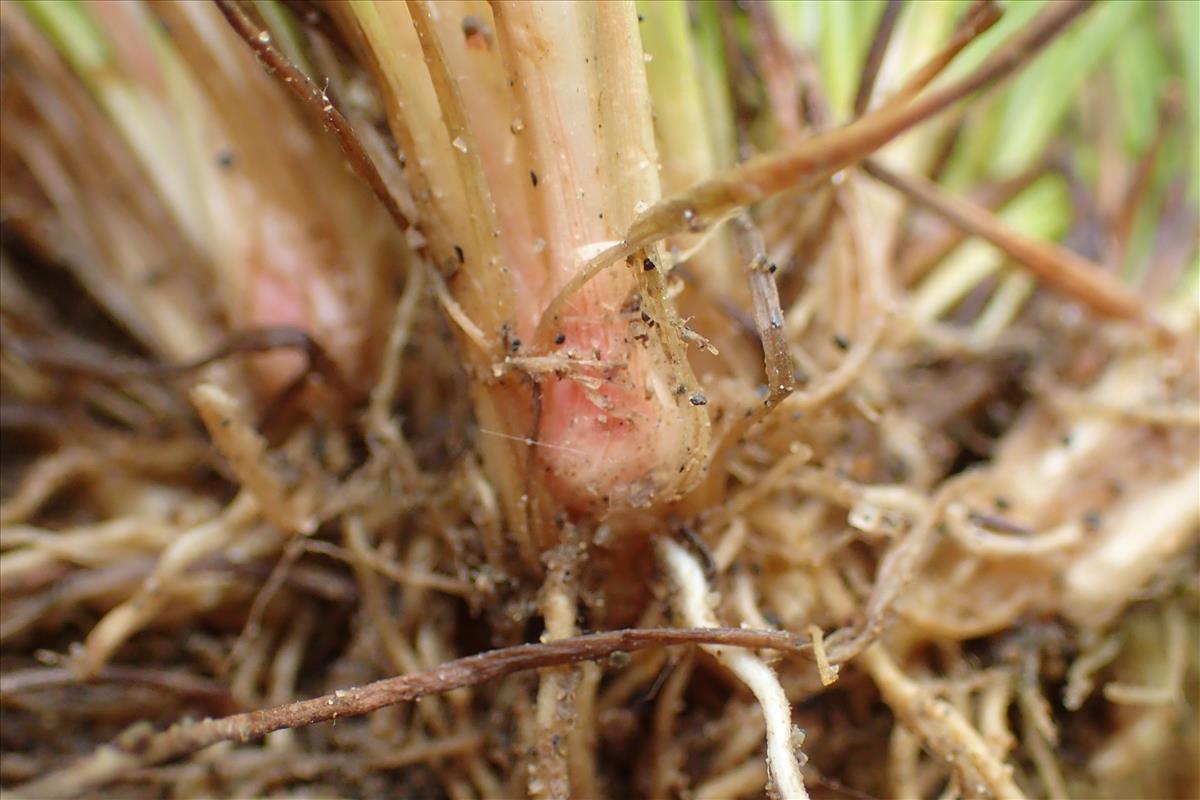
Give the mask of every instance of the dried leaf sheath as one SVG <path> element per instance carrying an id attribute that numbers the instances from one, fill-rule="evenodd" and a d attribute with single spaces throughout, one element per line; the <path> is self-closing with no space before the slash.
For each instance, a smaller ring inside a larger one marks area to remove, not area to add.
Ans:
<path id="1" fill-rule="evenodd" d="M 390 222 L 360 183 L 345 172 L 334 144 L 292 103 L 283 87 L 260 69 L 254 57 L 213 6 L 173 2 L 154 6 L 101 3 L 76 6 L 34 3 L 26 8 L 60 38 L 79 30 L 90 31 L 90 47 L 67 48 L 77 77 L 138 160 L 145 186 L 140 190 L 164 205 L 187 244 L 141 274 L 141 282 L 170 288 L 187 282 L 192 295 L 167 304 L 151 304 L 142 317 L 215 314 L 225 330 L 290 325 L 311 332 L 360 391 L 372 376 L 383 318 L 370 298 L 386 296 L 401 244 Z M 293 355 L 256 357 L 254 373 L 262 395 L 275 393 L 297 374 L 302 362 Z M 190 358 L 211 349 L 214 343 L 194 335 L 186 343 L 177 323 L 157 323 L 163 341 L 150 344 L 172 358 Z M 125 235 L 106 245 L 105 260 L 118 264 L 132 260 L 123 238 L 142 239 L 155 227 L 137 230 L 125 223 Z M 127 278 L 125 296 L 139 296 Z M 20 28 L 19 9 L 12 10 L 13 24 Z"/>
<path id="2" fill-rule="evenodd" d="M 512 320 L 513 290 L 500 266 L 492 230 L 480 230 L 462 210 L 468 207 L 464 176 L 459 173 L 460 165 L 475 166 L 478 156 L 469 152 L 456 155 L 417 34 L 405 3 L 361 3 L 332 5 L 329 10 L 370 59 L 383 91 L 390 127 L 397 142 L 413 192 L 435 271 L 445 274 L 459 307 L 483 337 L 478 341 L 466 333 L 461 337 L 463 358 L 473 376 L 471 390 L 480 429 L 501 434 L 480 436 L 479 448 L 495 483 L 519 552 L 527 568 L 538 569 L 534 536 L 545 527 L 545 515 L 540 513 L 539 490 L 528 491 L 526 484 L 530 454 L 525 441 L 532 429 L 532 394 L 529 387 L 515 378 L 488 380 L 492 365 L 503 356 L 502 330 Z M 490 215 L 491 197 L 476 196 L 473 206 Z"/>

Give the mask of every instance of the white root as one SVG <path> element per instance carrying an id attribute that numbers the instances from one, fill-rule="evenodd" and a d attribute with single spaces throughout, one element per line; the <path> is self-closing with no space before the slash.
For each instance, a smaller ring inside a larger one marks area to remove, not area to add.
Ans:
<path id="1" fill-rule="evenodd" d="M 535 707 L 537 738 L 534 763 L 530 767 L 529 796 L 540 799 L 555 800 L 570 797 L 573 789 L 569 759 L 570 734 L 576 727 L 577 693 L 580 673 L 569 667 L 541 669 Z M 574 561 L 573 544 L 563 544 L 556 550 L 553 558 L 548 559 L 548 574 L 542 589 L 540 601 L 544 623 L 543 642 L 576 635 L 577 592 L 570 576 Z"/>
<path id="2" fill-rule="evenodd" d="M 1133 595 L 1171 555 L 1181 551 L 1195 537 L 1200 514 L 1200 464 L 1193 465 L 1110 512 L 1103 524 L 1102 534 L 1094 546 L 1075 560 L 1064 575 L 1065 596 L 1063 606 L 1070 618 L 1089 624 L 1101 624 L 1125 607 Z"/>
<path id="3" fill-rule="evenodd" d="M 762 706 L 766 727 L 768 773 L 777 795 L 788 800 L 804 800 L 808 797 L 794 748 L 790 704 L 776 676 L 769 666 L 753 654 L 720 646 L 704 646 L 705 650 L 746 684 Z M 702 567 L 694 556 L 681 546 L 663 538 L 659 543 L 660 555 L 678 591 L 679 611 L 687 625 L 695 627 L 719 627 L 709 603 L 709 590 Z"/>
<path id="4" fill-rule="evenodd" d="M 1038 557 L 1074 547 L 1083 540 L 1084 531 L 1081 523 L 1073 521 L 1064 523 L 1040 535 L 1015 535 L 995 533 L 973 520 L 967 506 L 962 503 L 953 503 L 947 507 L 944 519 L 947 530 L 956 543 L 969 553 L 989 558 Z"/>

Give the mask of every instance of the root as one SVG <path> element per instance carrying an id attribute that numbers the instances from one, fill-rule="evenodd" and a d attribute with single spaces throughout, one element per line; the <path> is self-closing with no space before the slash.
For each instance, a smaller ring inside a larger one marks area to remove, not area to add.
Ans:
<path id="1" fill-rule="evenodd" d="M 219 516 L 187 531 L 166 548 L 151 574 L 134 597 L 109 611 L 89 633 L 75 666 L 79 675 L 85 678 L 93 676 L 108 662 L 118 647 L 164 609 L 168 599 L 168 587 L 193 563 L 230 545 L 256 515 L 257 509 L 249 494 L 242 494 Z"/>
<path id="2" fill-rule="evenodd" d="M 693 796 L 698 800 L 724 800 L 745 796 L 751 796 L 760 791 L 762 786 L 768 779 L 768 771 L 766 765 L 761 758 L 754 757 L 740 765 L 710 779 L 696 787 Z"/>
<path id="3" fill-rule="evenodd" d="M 283 532 L 310 534 L 316 529 L 317 520 L 310 508 L 313 498 L 289 494 L 280 475 L 271 468 L 271 461 L 268 457 L 266 441 L 256 432 L 235 399 L 214 384 L 203 384 L 192 390 L 191 397 L 217 446 L 226 457 L 241 483 L 256 500 L 264 515 Z"/>
<path id="4" fill-rule="evenodd" d="M 278 707 L 199 722 L 182 722 L 162 732 L 122 738 L 119 743 L 102 746 L 97 752 L 75 764 L 16 788 L 19 795 L 42 798 L 69 796 L 103 786 L 134 770 L 178 758 L 219 742 L 252 740 L 277 730 L 300 727 L 341 718 L 357 716 L 411 700 L 474 685 L 523 671 L 609 658 L 613 653 L 684 644 L 703 644 L 749 648 L 769 648 L 787 652 L 802 652 L 805 643 L 786 633 L 724 628 L 669 629 L 629 629 L 580 636 L 544 643 L 513 646 L 451 661 L 427 671 L 418 671 Z"/>
<path id="5" fill-rule="evenodd" d="M 1025 796 L 1013 780 L 1013 769 L 993 754 L 982 737 L 953 706 L 932 696 L 915 682 L 903 674 L 880 644 L 874 644 L 863 654 L 862 661 L 887 703 L 910 730 L 917 732 L 939 756 L 947 760 L 970 792 L 986 790 L 994 798 L 1017 799 Z"/>
<path id="6" fill-rule="evenodd" d="M 554 669 L 542 671 L 536 699 L 536 730 L 535 759 L 530 771 L 529 792 L 534 799 L 560 800 L 572 795 L 568 757 L 571 730 L 575 727 L 576 690 L 579 676 L 574 670 Z M 575 634 L 576 599 L 575 582 L 569 578 L 573 567 L 577 567 L 575 554 L 563 551 L 576 550 L 573 542 L 559 546 L 548 555 L 550 566 L 543 588 L 541 602 L 545 629 L 542 639 L 548 642 L 567 638 Z"/>
<path id="7" fill-rule="evenodd" d="M 707 651 L 746 684 L 761 704 L 766 725 L 768 770 L 774 790 L 779 796 L 790 800 L 808 798 L 796 754 L 790 704 L 771 668 L 753 655 L 740 651 L 730 651 L 717 647 L 708 647 Z M 680 596 L 679 612 L 691 625 L 716 627 L 716 623 L 709 606 L 709 589 L 699 562 L 686 549 L 664 538 L 660 542 L 660 554 Z"/>
<path id="8" fill-rule="evenodd" d="M 96 468 L 99 463 L 96 453 L 81 447 L 77 448 L 65 448 L 41 461 L 26 474 L 18 490 L 0 505 L 0 525 L 8 526 L 30 519 L 44 503 L 70 481 Z"/>
<path id="9" fill-rule="evenodd" d="M 673 667 L 659 694 L 655 710 L 652 727 L 654 744 L 651 753 L 652 764 L 649 797 L 669 797 L 688 787 L 682 785 L 685 751 L 675 735 L 674 729 L 677 716 L 683 707 L 682 696 L 687 687 L 694 668 L 694 658 L 688 654 Z"/>

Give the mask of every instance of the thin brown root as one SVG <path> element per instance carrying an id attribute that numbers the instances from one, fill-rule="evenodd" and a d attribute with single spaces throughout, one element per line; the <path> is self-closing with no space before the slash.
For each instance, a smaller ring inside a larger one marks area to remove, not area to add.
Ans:
<path id="1" fill-rule="evenodd" d="M 659 694 L 653 720 L 653 750 L 650 788 L 649 797 L 669 797 L 687 786 L 679 786 L 683 778 L 683 764 L 685 753 L 675 735 L 674 727 L 678 715 L 684 707 L 683 694 L 687 687 L 693 671 L 695 660 L 692 654 L 688 654 L 673 667 Z"/>
<path id="2" fill-rule="evenodd" d="M 789 633 L 732 628 L 662 628 L 654 629 L 628 629 L 583 635 L 544 643 L 515 645 L 447 662 L 431 670 L 419 671 L 281 706 L 216 719 L 176 724 L 167 730 L 107 745 L 82 761 L 16 788 L 23 797 L 62 797 L 106 785 L 127 772 L 180 757 L 221 741 L 251 741 L 276 730 L 301 727 L 339 718 L 358 716 L 417 698 L 479 684 L 524 671 L 604 659 L 615 653 L 686 644 L 704 644 L 750 649 L 768 648 L 791 653 L 804 652 L 807 642 Z"/>
<path id="3" fill-rule="evenodd" d="M 27 472 L 17 490 L 0 505 L 0 525 L 8 526 L 30 519 L 46 501 L 73 479 L 94 469 L 99 465 L 98 453 L 85 447 L 68 447 L 42 459 Z"/>
<path id="4" fill-rule="evenodd" d="M 395 308 L 379 379 L 371 391 L 367 417 L 369 428 L 375 435 L 392 439 L 399 438 L 390 416 L 400 384 L 400 373 L 405 348 L 409 341 L 415 318 L 417 306 L 425 287 L 425 270 L 414 264 L 410 264 L 404 290 Z"/>
<path id="5" fill-rule="evenodd" d="M 754 325 L 763 351 L 767 394 L 763 402 L 744 414 L 739 414 L 736 421 L 714 446 L 714 454 L 710 461 L 715 462 L 752 427 L 764 418 L 793 392 L 795 387 L 795 365 L 788 342 L 778 289 L 774 275 L 775 267 L 769 263 L 762 235 L 748 213 L 743 211 L 733 217 L 732 223 L 741 259 L 744 265 L 751 292 Z"/>
<path id="6" fill-rule="evenodd" d="M 866 604 L 866 619 L 858 633 L 849 640 L 830 647 L 830 660 L 839 664 L 858 655 L 882 632 L 885 617 L 903 588 L 907 585 L 928 555 L 930 540 L 935 533 L 937 524 L 952 501 L 981 481 L 983 475 L 977 472 L 963 474 L 945 482 L 924 513 L 904 537 L 890 547 L 877 568 L 877 579 Z"/>
<path id="7" fill-rule="evenodd" d="M 186 698 L 205 702 L 215 713 L 230 714 L 238 707 L 228 690 L 219 684 L 191 673 L 175 670 L 112 665 L 101 668 L 90 682 L 151 686 Z M 0 704 L 23 693 L 55 688 L 80 685 L 79 676 L 72 670 L 61 667 L 47 667 L 12 671 L 0 676 Z"/>
<path id="8" fill-rule="evenodd" d="M 837 680 L 839 669 L 837 665 L 830 665 L 825 649 L 823 634 L 819 626 L 813 624 L 808 628 L 813 644 L 813 651 L 817 666 L 820 679 L 823 686 L 830 686 Z"/>

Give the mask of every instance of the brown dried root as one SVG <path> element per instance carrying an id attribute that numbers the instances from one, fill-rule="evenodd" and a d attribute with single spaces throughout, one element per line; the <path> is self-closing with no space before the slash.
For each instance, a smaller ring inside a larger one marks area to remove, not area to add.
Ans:
<path id="1" fill-rule="evenodd" d="M 648 797 L 667 797 L 684 787 L 683 762 L 686 754 L 675 734 L 677 716 L 684 707 L 683 696 L 691 678 L 695 664 L 694 655 L 688 654 L 673 666 L 669 666 L 670 674 L 663 683 L 657 699 L 653 721 L 653 747 L 647 755 L 650 762 L 651 777 Z"/>
<path id="2" fill-rule="evenodd" d="M 785 652 L 801 652 L 805 642 L 788 633 L 724 628 L 664 628 L 656 629 L 629 629 L 591 634 L 542 643 L 513 646 L 451 661 L 429 670 L 415 672 L 273 708 L 193 723 L 180 723 L 163 732 L 147 734 L 108 745 L 79 762 L 16 788 L 17 796 L 45 798 L 67 796 L 103 786 L 128 772 L 173 759 L 223 741 L 248 741 L 279 730 L 364 714 L 418 698 L 479 684 L 519 672 L 607 658 L 614 653 L 685 644 L 722 645 L 743 648 L 769 648 Z"/>
<path id="3" fill-rule="evenodd" d="M 390 604 L 378 577 L 368 566 L 375 558 L 363 520 L 355 515 L 345 521 L 344 530 L 347 547 L 354 559 L 355 573 L 362 591 L 365 610 L 381 640 L 386 659 L 393 670 L 400 674 L 418 673 L 422 667 L 417 652 L 396 624 L 390 611 Z M 435 735 L 444 736 L 450 732 L 450 724 L 444 703 L 438 698 L 433 698 L 418 710 L 422 718 Z M 477 784 L 483 787 L 493 787 L 498 783 L 477 755 L 471 754 L 465 760 L 466 771 Z"/>
<path id="4" fill-rule="evenodd" d="M 90 473 L 99 468 L 103 458 L 93 448 L 81 447 L 66 447 L 38 461 L 23 477 L 19 488 L 0 504 L 0 524 L 5 526 L 22 522 L 31 518 L 46 501 L 70 481 Z"/>
<path id="5" fill-rule="evenodd" d="M 754 756 L 741 764 L 698 785 L 692 795 L 698 800 L 727 800 L 731 798 L 754 795 L 768 779 L 767 766 L 760 757 Z"/>
<path id="6" fill-rule="evenodd" d="M 675 514 L 698 531 L 693 555 L 711 549 L 710 587 L 728 598 L 719 613 L 747 625 L 810 632 L 815 660 L 773 664 L 796 720 L 811 732 L 807 752 L 822 769 L 874 794 L 909 797 L 972 795 L 985 775 L 1001 788 L 1007 761 L 1023 765 L 1030 790 L 1061 797 L 1067 788 L 1135 770 L 1164 753 L 1184 704 L 1164 704 L 1188 689 L 1187 637 L 1177 636 L 1178 621 L 1145 627 L 1162 652 L 1137 654 L 1121 617 L 1134 602 L 1153 612 L 1171 608 L 1195 539 L 1183 491 L 1161 504 L 1158 483 L 1190 476 L 1194 399 L 1170 379 L 1151 398 L 1051 389 L 1004 405 L 1045 416 L 1045 424 L 1016 425 L 1034 440 L 1019 458 L 998 457 L 969 487 L 954 488 L 963 462 L 988 455 L 993 432 L 970 431 L 971 453 L 954 438 L 1000 390 L 1000 351 L 1031 359 L 1065 387 L 1088 383 L 1059 373 L 1074 332 L 1056 327 L 1054 298 L 1043 298 L 995 349 L 936 332 L 913 344 L 882 321 L 894 301 L 871 205 L 856 205 L 855 191 L 894 198 L 851 173 L 827 194 L 835 199 L 820 252 L 797 268 L 804 293 L 784 311 L 783 353 L 809 375 L 805 390 L 730 444 L 712 482 L 721 490 Z M 296 485 L 246 421 L 241 452 L 261 458 L 266 477 L 233 471 L 258 511 L 224 543 L 172 576 L 154 621 L 180 622 L 182 634 L 163 636 L 148 619 L 113 659 L 136 664 L 145 647 L 182 640 L 181 659 L 203 673 L 233 662 L 224 683 L 252 709 L 335 687 L 362 685 L 382 674 L 439 676 L 484 635 L 513 642 L 536 607 L 533 584 L 494 567 L 520 558 L 497 496 L 451 406 L 464 382 L 430 388 L 449 352 L 444 329 L 430 324 L 438 299 L 483 353 L 470 377 L 486 379 L 498 357 L 495 330 L 465 316 L 428 265 L 409 264 L 380 380 L 358 430 L 313 436 L 312 463 L 331 479 L 319 495 Z M 271 736 L 266 747 L 235 747 L 236 737 L 172 765 L 140 767 L 139 745 L 158 755 L 192 728 L 129 736 L 62 779 L 116 783 L 112 791 L 243 796 L 302 791 L 332 795 L 353 787 L 417 795 L 432 782 L 448 797 L 517 796 L 528 788 L 528 745 L 568 727 L 566 748 L 548 748 L 561 793 L 591 797 L 610 787 L 714 797 L 758 794 L 775 779 L 761 753 L 768 726 L 744 692 L 721 704 L 708 681 L 689 680 L 690 665 L 712 670 L 708 656 L 691 652 L 680 662 L 658 647 L 586 667 L 565 704 L 553 690 L 574 681 L 544 681 L 546 725 L 530 707 L 533 675 L 482 690 L 465 685 L 414 706 L 390 705 L 357 722 Z M 231 487 L 198 490 L 185 468 L 171 469 L 163 487 L 120 458 L 52 480 L 0 530 L 1 639 L 58 647 L 52 626 L 144 598 L 144 584 L 171 543 L 217 517 Z M 1090 599 L 1081 622 L 1101 629 L 1084 633 L 1054 622 L 1068 649 L 1027 670 L 992 666 L 961 673 L 962 660 L 994 656 L 995 637 L 957 644 L 1005 628 L 1036 637 L 1030 618 L 1061 620 L 1081 588 Z M 55 711 L 78 695 L 89 726 L 115 721 L 107 678 L 128 667 L 106 664 L 94 684 L 70 686 L 66 671 L 8 673 L 43 689 L 0 694 L 13 708 Z M 730 430 L 733 410 L 757 409 L 754 325 L 715 340 L 726 359 L 748 356 L 704 387 L 710 410 Z M 1004 483 L 1042 457 L 1066 465 L 1049 498 L 1071 498 L 1062 515 L 1033 513 Z M 1105 518 L 1091 525 L 1082 505 L 1111 472 L 1082 463 L 1114 464 L 1126 454 L 1170 468 L 1097 505 Z M 1051 715 L 1043 698 L 1074 638 L 1101 637 L 1115 618 L 1118 633 L 1072 667 L 1065 704 L 1084 714 Z M 593 589 L 561 579 L 541 609 L 554 631 L 567 632 Z M 347 648 L 332 654 L 310 622 L 329 597 L 355 613 Z M 771 258 L 793 234 L 797 198 L 755 209 Z M 6 785 L 44 775 L 54 755 L 7 752 L 0 767 Z M 1057 758 L 1057 724 L 1070 743 L 1098 711 L 1113 727 L 1089 732 L 1086 766 Z M 208 637 L 205 597 L 226 598 L 218 624 L 247 624 L 231 659 L 224 641 Z M 311 510 L 343 523 L 340 544 L 290 534 Z M 1117 587 L 1110 607 L 1069 571 L 1081 558 Z M 523 349 L 504 378 L 561 367 L 561 360 Z M 927 360 L 932 392 L 905 393 L 896 380 Z M 1097 429 L 1112 440 L 1095 452 L 1056 445 L 1064 424 L 1080 444 Z M 1103 552 L 1131 553 L 1137 580 L 1127 584 Z M 542 443 L 482 421 L 481 441 L 510 436 L 526 449 Z M 126 421 L 142 418 L 115 390 L 102 407 Z M 205 444 L 149 448 L 203 463 Z M 874 649 L 847 664 L 886 629 L 884 666 L 872 665 Z M 305 570 L 324 572 L 325 593 L 299 586 Z M 844 583 L 846 603 L 821 602 L 822 587 Z M 62 526 L 60 497 L 87 521 Z M 653 705 L 654 733 L 629 728 Z M 639 625 L 657 625 L 665 604 L 650 604 Z M 1095 338 L 1120 341 L 1133 327 L 1110 326 Z M 754 648 L 789 653 L 787 642 L 757 640 Z M 142 512 L 166 505 L 180 513 L 168 521 Z M 873 677 L 900 721 L 874 701 Z M 325 697 L 337 714 L 350 714 L 336 694 Z M 946 749 L 962 761 L 947 779 Z M 649 513 L 632 527 L 654 527 L 663 521 Z M 808 785 L 823 786 L 815 768 L 805 767 Z M 421 763 L 397 776 L 368 774 Z M 272 489 L 285 508 L 266 512 Z M 46 442 L 80 444 L 61 432 Z M 66 749 L 94 746 L 95 733 Z M 875 746 L 891 735 L 890 758 Z M 172 700 L 201 697 L 183 687 Z"/>
<path id="7" fill-rule="evenodd" d="M 182 697 L 194 698 L 203 702 L 216 713 L 224 714 L 231 713 L 238 708 L 229 691 L 219 684 L 186 671 L 122 666 L 105 666 L 94 676 L 93 682 L 151 686 Z M 71 670 L 59 666 L 9 671 L 0 676 L 0 703 L 18 703 L 20 695 L 45 689 L 79 684 L 79 676 Z"/>
<path id="8" fill-rule="evenodd" d="M 898 541 L 891 545 L 880 561 L 876 571 L 876 578 L 865 607 L 866 620 L 848 640 L 840 641 L 827 640 L 829 659 L 833 662 L 847 661 L 865 650 L 883 630 L 884 618 L 905 586 L 909 583 L 929 555 L 931 539 L 935 533 L 937 524 L 953 500 L 980 482 L 981 476 L 977 473 L 965 473 L 945 481 L 920 517 Z"/>

